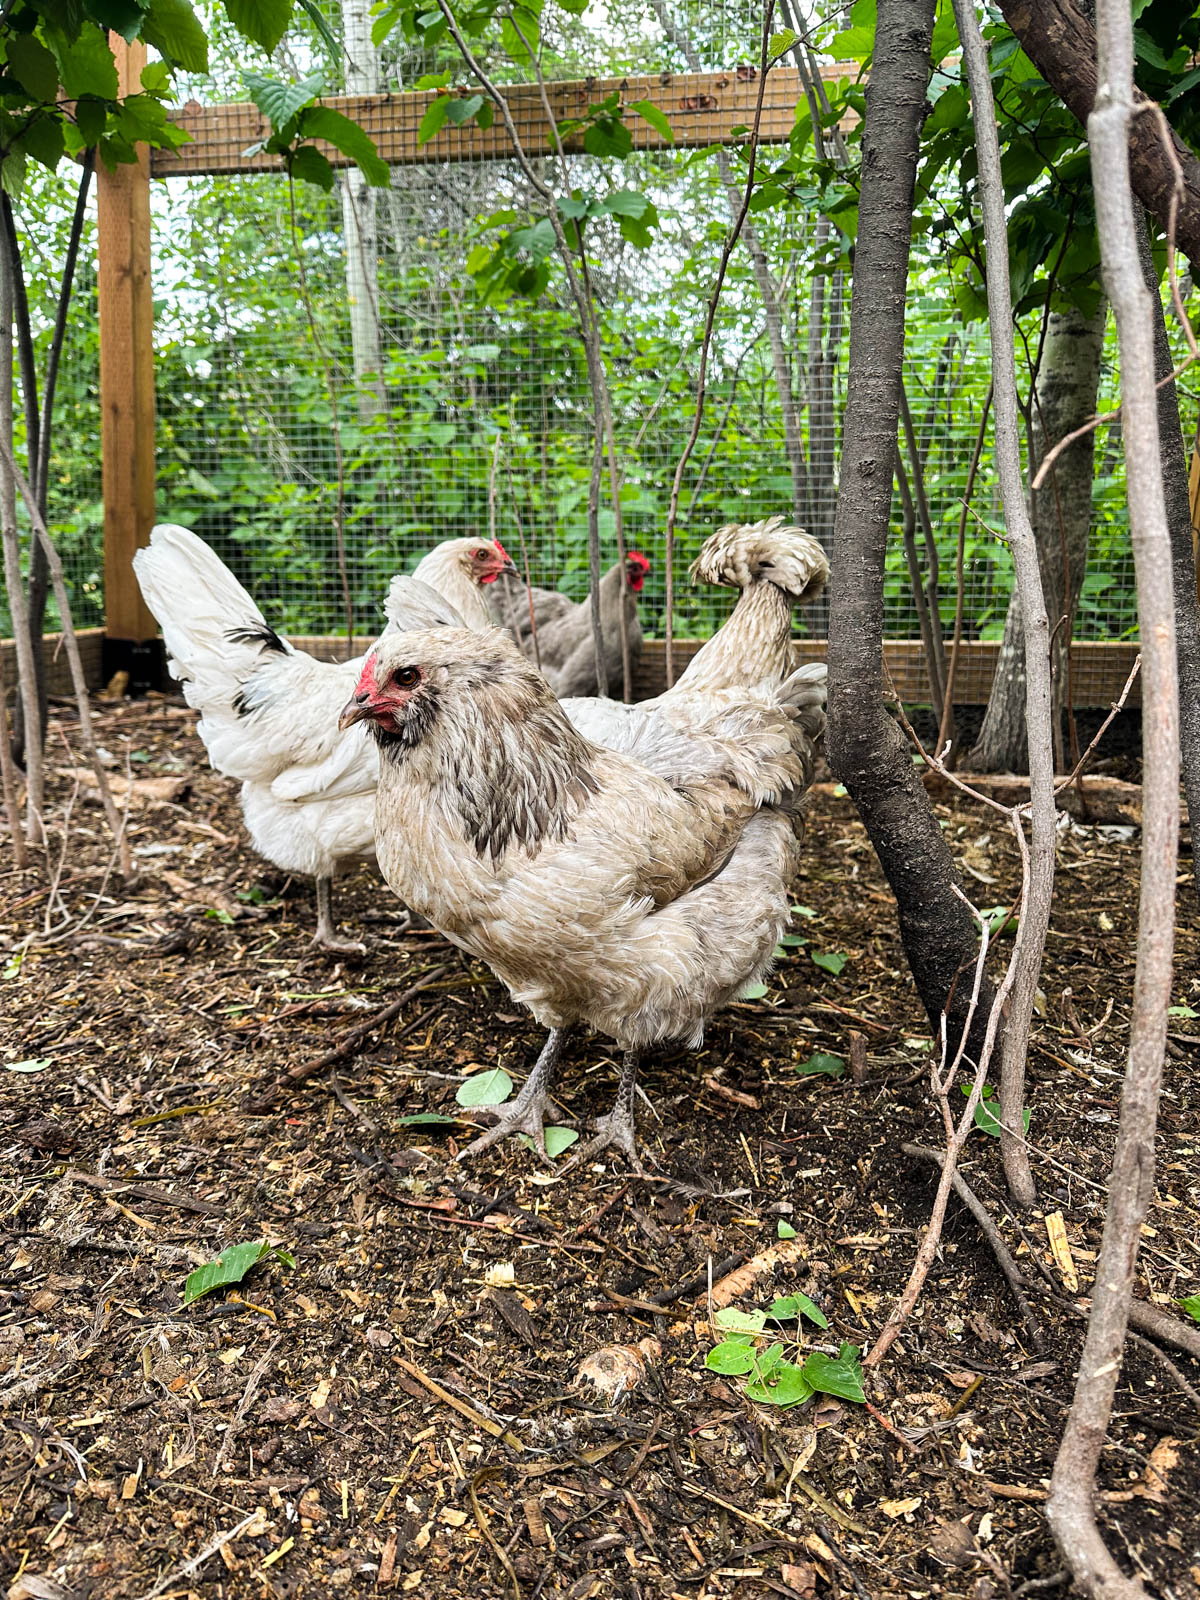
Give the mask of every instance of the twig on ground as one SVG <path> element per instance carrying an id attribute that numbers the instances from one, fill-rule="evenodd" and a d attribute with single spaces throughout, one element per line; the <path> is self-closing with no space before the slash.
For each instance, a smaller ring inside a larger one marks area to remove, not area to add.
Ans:
<path id="1" fill-rule="evenodd" d="M 260 1384 L 282 1339 L 280 1335 L 274 1338 L 251 1372 L 244 1391 L 233 1418 L 226 1428 L 221 1445 L 211 1470 L 212 1478 L 218 1477 L 230 1448 L 240 1430 L 243 1420 L 254 1398 Z"/>
<path id="2" fill-rule="evenodd" d="M 148 1590 L 139 1596 L 136 1600 L 154 1600 L 179 1581 L 193 1576 L 213 1556 L 225 1545 L 230 1543 L 242 1534 L 261 1514 L 256 1510 L 244 1518 L 234 1527 L 218 1535 L 195 1556 L 167 1572 Z"/>
<path id="3" fill-rule="evenodd" d="M 447 971 L 447 964 L 443 963 L 429 972 L 366 1022 L 348 1032 L 335 1047 L 320 1057 L 293 1067 L 273 1085 L 247 1101 L 242 1108 L 249 1114 L 259 1114 L 270 1109 L 284 1092 L 296 1087 L 357 1052 L 369 1035 L 393 1019 L 414 996 L 426 988 Z"/>
<path id="4" fill-rule="evenodd" d="M 1173 1381 L 1199 1412 L 1200 1410 L 1200 1392 L 1192 1385 L 1174 1362 L 1151 1340 L 1131 1329 L 1127 1335 L 1128 1340 L 1142 1348 L 1167 1371 Z"/>
<path id="5" fill-rule="evenodd" d="M 1006 1244 L 996 1223 L 957 1169 L 952 1178 L 953 1188 L 978 1223 L 1009 1285 L 1034 1348 L 1040 1351 L 1044 1346 L 1043 1334 L 1027 1298 L 1028 1285 Z M 905 1142 L 902 1146 L 903 1153 L 940 1165 L 944 1158 L 943 1154 L 927 1146 Z"/>

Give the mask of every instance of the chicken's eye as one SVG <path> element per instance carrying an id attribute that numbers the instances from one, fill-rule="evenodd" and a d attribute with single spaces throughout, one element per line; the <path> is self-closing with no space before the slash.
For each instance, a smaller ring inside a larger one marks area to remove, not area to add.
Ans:
<path id="1" fill-rule="evenodd" d="M 414 686 L 420 681 L 420 670 L 414 667 L 404 667 L 396 670 L 393 676 L 393 681 L 397 687 L 408 689 Z"/>
<path id="2" fill-rule="evenodd" d="M 487 552 L 482 549 L 476 549 L 473 554 L 473 559 L 478 562 L 487 558 Z"/>

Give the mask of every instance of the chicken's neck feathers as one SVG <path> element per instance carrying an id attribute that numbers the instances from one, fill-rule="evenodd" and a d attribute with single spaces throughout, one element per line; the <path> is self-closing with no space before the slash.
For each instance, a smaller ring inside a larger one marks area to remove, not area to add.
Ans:
<path id="1" fill-rule="evenodd" d="M 781 683 L 791 669 L 792 656 L 791 637 L 792 601 L 771 582 L 760 581 L 743 590 L 728 620 L 696 653 L 673 687 L 682 694 L 739 686 L 749 688 Z"/>

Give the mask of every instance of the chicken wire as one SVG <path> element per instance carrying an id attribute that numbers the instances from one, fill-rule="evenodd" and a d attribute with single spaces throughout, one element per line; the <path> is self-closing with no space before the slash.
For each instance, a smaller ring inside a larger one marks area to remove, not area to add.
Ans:
<path id="1" fill-rule="evenodd" d="M 294 634 L 374 631 L 388 577 L 442 538 L 497 532 L 517 558 L 527 549 L 532 579 L 583 597 L 587 586 L 586 514 L 594 419 L 575 313 L 558 274 L 539 299 L 483 300 L 470 270 L 496 239 L 488 217 L 537 214 L 528 180 L 513 159 L 463 159 L 396 166 L 389 190 L 371 191 L 344 172 L 331 196 L 267 170 L 228 177 L 180 176 L 154 182 L 152 200 L 160 517 L 193 526 L 239 574 L 273 624 Z M 705 415 L 681 489 L 676 573 L 677 635 L 705 636 L 722 617 L 729 599 L 688 587 L 686 565 L 715 525 L 784 511 L 830 542 L 848 349 L 848 282 L 814 272 L 818 222 L 791 213 L 757 216 L 734 255 L 715 325 Z M 661 217 L 651 248 L 639 251 L 609 228 L 592 257 L 611 390 L 625 542 L 654 560 L 641 602 L 647 635 L 662 635 L 663 529 L 681 446 L 692 421 L 700 328 L 740 166 L 693 150 L 637 154 L 622 164 L 619 183 L 650 195 Z M 965 482 L 991 366 L 985 326 L 962 324 L 937 263 L 916 262 L 910 288 L 906 376 L 942 575 L 939 606 L 948 632 L 954 615 L 954 557 Z M 1135 631 L 1132 566 L 1122 504 L 1119 437 L 1101 429 L 1091 551 L 1075 637 L 1121 639 Z M 99 452 L 52 480 L 52 512 L 82 623 L 99 620 L 103 601 Z M 99 439 L 95 338 L 73 336 L 95 313 L 90 222 L 64 366 L 61 436 Z M 574 45 L 573 71 L 685 70 L 694 63 L 635 7 L 622 34 L 583 27 Z M 1008 550 L 969 522 L 963 629 L 967 638 L 999 638 L 1013 583 Z M 684 12 L 693 43 L 703 20 L 703 68 L 733 71 L 754 52 L 744 3 Z M 915 639 L 918 618 L 900 545 L 898 497 L 885 592 L 885 633 Z M 534 166 L 557 188 L 611 189 L 611 166 L 571 154 L 567 178 L 540 156 Z M 989 449 L 983 452 L 974 509 L 994 530 L 1003 527 Z M 378 135 L 385 119 L 415 132 L 418 111 L 395 95 L 364 121 Z M 260 131 L 251 112 L 226 123 L 228 148 L 240 156 Z M 615 522 L 606 475 L 600 524 L 605 565 L 615 557 Z M 397 89 L 429 64 L 413 59 L 383 68 L 381 87 Z M 1113 348 L 1106 349 L 1101 405 L 1115 392 Z M 688 125 L 698 142 L 715 134 L 699 107 Z M 799 626 L 821 634 L 825 613 L 814 609 Z M 763 301 L 766 274 L 779 336 Z M 795 423 L 784 427 L 789 388 Z"/>

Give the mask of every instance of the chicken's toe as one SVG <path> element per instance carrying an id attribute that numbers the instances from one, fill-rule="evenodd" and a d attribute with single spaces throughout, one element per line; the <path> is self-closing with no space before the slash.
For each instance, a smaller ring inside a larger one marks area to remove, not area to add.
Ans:
<path id="1" fill-rule="evenodd" d="M 547 1155 L 545 1147 L 544 1119 L 549 1109 L 550 1099 L 548 1095 L 540 1094 L 530 1097 L 523 1105 L 524 1094 L 501 1112 L 496 1123 L 468 1145 L 456 1158 L 460 1161 L 476 1156 L 509 1135 L 525 1134 L 530 1138 L 539 1157 L 549 1166 L 555 1165 Z"/>

